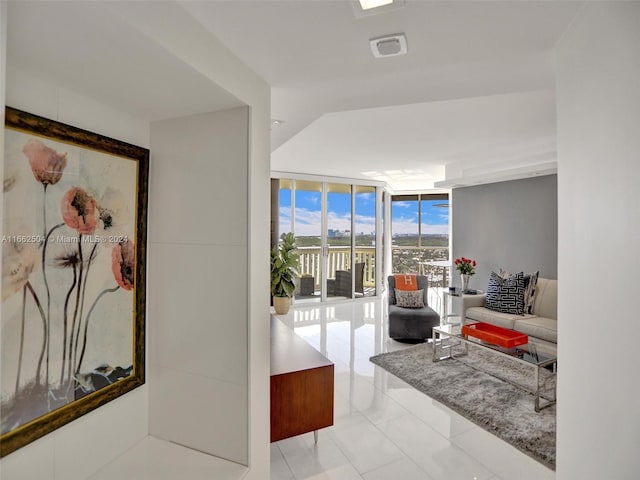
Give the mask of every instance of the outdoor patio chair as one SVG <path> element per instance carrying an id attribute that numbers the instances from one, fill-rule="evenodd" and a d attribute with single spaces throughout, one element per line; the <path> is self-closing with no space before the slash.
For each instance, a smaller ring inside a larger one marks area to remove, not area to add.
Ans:
<path id="1" fill-rule="evenodd" d="M 335 275 L 335 281 L 334 296 L 343 296 L 351 298 L 351 277 L 352 273 L 351 270 L 336 270 Z M 363 279 L 365 263 L 355 263 L 355 292 L 357 293 L 364 294 Z"/>

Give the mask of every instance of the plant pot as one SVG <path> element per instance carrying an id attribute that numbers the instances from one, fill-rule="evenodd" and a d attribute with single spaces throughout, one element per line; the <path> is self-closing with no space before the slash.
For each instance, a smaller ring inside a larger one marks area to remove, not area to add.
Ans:
<path id="1" fill-rule="evenodd" d="M 280 296 L 273 296 L 273 304 L 276 314 L 280 315 L 287 314 L 289 310 L 291 303 L 291 298 L 287 296 L 282 297 Z"/>

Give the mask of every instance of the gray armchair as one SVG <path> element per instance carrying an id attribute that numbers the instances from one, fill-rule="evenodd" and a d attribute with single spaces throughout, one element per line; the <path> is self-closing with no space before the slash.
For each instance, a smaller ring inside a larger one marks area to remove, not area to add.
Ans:
<path id="1" fill-rule="evenodd" d="M 417 275 L 418 289 L 424 289 L 424 301 L 425 307 L 421 308 L 407 308 L 401 307 L 396 304 L 395 286 L 395 277 L 391 274 L 388 278 L 389 290 L 388 294 L 389 310 L 388 316 L 389 326 L 389 337 L 395 340 L 410 343 L 421 343 L 432 337 L 432 327 L 440 325 L 440 315 L 428 306 L 427 298 L 428 294 L 428 277 Z"/>

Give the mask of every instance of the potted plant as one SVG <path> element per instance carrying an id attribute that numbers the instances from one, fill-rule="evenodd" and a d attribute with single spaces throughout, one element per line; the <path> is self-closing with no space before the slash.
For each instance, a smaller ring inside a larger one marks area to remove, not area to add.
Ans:
<path id="1" fill-rule="evenodd" d="M 271 249 L 271 293 L 273 297 L 273 303 L 276 314 L 284 314 L 288 313 L 291 302 L 291 298 L 295 290 L 295 281 L 298 275 L 299 260 L 299 256 L 296 252 L 295 236 L 290 232 L 281 235 L 281 241 Z"/>

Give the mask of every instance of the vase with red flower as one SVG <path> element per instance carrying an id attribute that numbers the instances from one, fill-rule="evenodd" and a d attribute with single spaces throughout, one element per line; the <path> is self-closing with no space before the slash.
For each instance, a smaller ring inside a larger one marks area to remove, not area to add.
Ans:
<path id="1" fill-rule="evenodd" d="M 469 282 L 471 275 L 475 274 L 475 268 L 477 265 L 477 261 L 464 257 L 460 257 L 455 259 L 454 263 L 456 267 L 461 276 L 462 292 L 468 290 L 469 286 Z"/>

